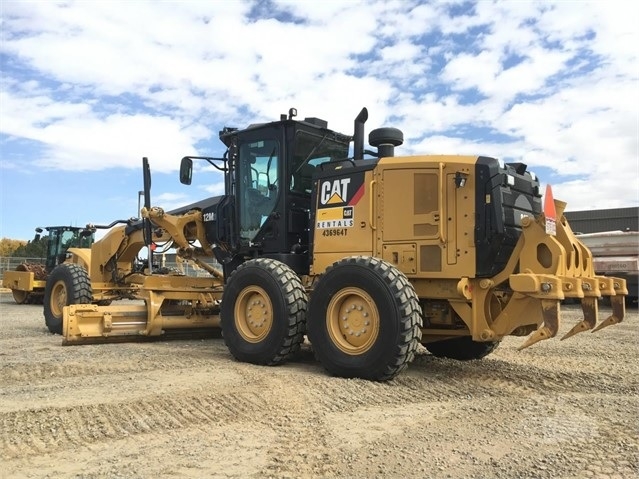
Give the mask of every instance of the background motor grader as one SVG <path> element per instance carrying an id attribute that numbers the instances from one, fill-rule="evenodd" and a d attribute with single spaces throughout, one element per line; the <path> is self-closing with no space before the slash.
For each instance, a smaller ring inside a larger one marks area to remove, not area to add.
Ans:
<path id="1" fill-rule="evenodd" d="M 552 200 L 550 189 L 542 206 L 539 180 L 521 163 L 505 164 L 493 158 L 478 156 L 395 156 L 394 149 L 403 143 L 402 132 L 394 128 L 377 128 L 369 133 L 369 143 L 377 151 L 364 150 L 365 109 L 356 117 L 353 137 L 332 131 L 317 117 L 297 121 L 295 108 L 278 121 L 252 125 L 242 130 L 226 127 L 219 134 L 227 149 L 222 158 L 184 157 L 179 173 L 182 184 L 191 184 L 194 160 L 204 160 L 224 173 L 225 194 L 168 212 L 151 206 L 149 161 L 143 161 L 145 199 L 140 221 L 122 221 L 89 249 L 73 250 L 70 260 L 54 269 L 47 283 L 44 315 L 51 330 L 62 330 L 64 344 L 110 341 L 156 336 L 189 328 L 220 328 L 231 354 L 239 360 L 259 364 L 277 364 L 291 358 L 307 335 L 317 358 L 332 375 L 380 380 L 391 379 L 410 363 L 420 342 L 434 355 L 465 360 L 481 358 L 493 351 L 505 335 L 529 336 L 521 348 L 557 335 L 563 298 L 580 299 L 584 316 L 564 337 L 623 321 L 626 289 L 624 280 L 594 275 L 590 252 L 573 234 L 563 214 L 565 203 Z M 136 260 L 139 250 L 152 244 L 175 249 L 181 258 L 192 261 L 211 273 L 209 278 L 154 273 L 150 264 L 142 268 Z M 597 326 L 599 297 L 611 298 L 612 314 Z M 95 303 L 127 298 L 141 300 L 101 306 Z M 218 269 L 208 264 L 213 257 L 222 266 Z"/>

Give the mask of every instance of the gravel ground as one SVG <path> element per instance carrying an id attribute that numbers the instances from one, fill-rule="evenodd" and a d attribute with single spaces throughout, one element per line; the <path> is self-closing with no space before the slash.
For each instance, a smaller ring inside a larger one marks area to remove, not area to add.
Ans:
<path id="1" fill-rule="evenodd" d="M 549 340 L 521 352 L 515 351 L 523 338 L 508 338 L 485 360 L 462 363 L 420 353 L 411 367 L 392 382 L 380 383 L 329 377 L 315 360 L 307 344 L 298 361 L 277 367 L 259 367 L 233 361 L 220 338 L 61 347 L 61 338 L 47 333 L 40 305 L 15 305 L 10 294 L 0 294 L 0 478 L 406 478 L 639 478 L 639 316 L 635 307 L 623 323 L 594 334 L 584 333 L 565 341 Z M 580 318 L 578 306 L 564 306 L 561 336 Z"/>

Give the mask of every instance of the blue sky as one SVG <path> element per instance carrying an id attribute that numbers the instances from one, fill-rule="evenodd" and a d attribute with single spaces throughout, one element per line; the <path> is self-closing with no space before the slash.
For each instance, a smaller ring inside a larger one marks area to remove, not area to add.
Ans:
<path id="1" fill-rule="evenodd" d="M 292 106 L 301 115 L 326 119 L 330 127 L 351 135 L 354 118 L 364 105 L 370 110 L 366 129 L 391 125 L 404 131 L 405 141 L 396 154 L 479 154 L 527 163 L 543 182 L 552 184 L 555 197 L 568 202 L 568 211 L 639 205 L 639 1 L 492 2 L 338 1 L 99 2 L 0 1 L 0 175 L 1 197 L 0 237 L 30 240 L 35 226 L 101 224 L 137 216 L 138 191 L 142 189 L 141 157 L 149 157 L 153 177 L 152 204 L 169 209 L 223 192 L 222 179 L 212 171 L 198 171 L 190 188 L 179 184 L 177 171 L 182 155 L 222 156 L 223 146 L 216 136 L 221 128 L 277 119 Z"/>

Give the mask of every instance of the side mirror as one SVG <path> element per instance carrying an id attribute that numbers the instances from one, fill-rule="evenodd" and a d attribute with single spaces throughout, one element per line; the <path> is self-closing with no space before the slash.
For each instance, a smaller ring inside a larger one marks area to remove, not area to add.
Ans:
<path id="1" fill-rule="evenodd" d="M 181 161 L 180 168 L 180 182 L 186 185 L 190 185 L 192 181 L 192 171 L 193 163 L 191 158 L 184 157 Z"/>

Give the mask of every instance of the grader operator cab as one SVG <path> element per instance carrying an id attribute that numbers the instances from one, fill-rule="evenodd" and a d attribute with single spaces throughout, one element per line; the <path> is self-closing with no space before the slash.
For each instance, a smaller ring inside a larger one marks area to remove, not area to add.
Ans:
<path id="1" fill-rule="evenodd" d="M 297 119 L 293 108 L 278 121 L 253 125 L 245 129 L 225 128 L 219 134 L 227 149 L 223 158 L 184 157 L 180 170 L 181 183 L 191 184 L 194 159 L 206 160 L 224 174 L 225 194 L 168 212 L 151 206 L 149 162 L 144 162 L 145 205 L 141 212 L 144 221 L 127 221 L 111 230 L 89 250 L 79 250 L 49 277 L 45 306 L 46 323 L 62 330 L 64 345 L 157 336 L 186 328 L 220 328 L 231 354 L 239 360 L 259 364 L 277 364 L 292 357 L 307 335 L 317 358 L 331 374 L 387 381 L 409 365 L 420 342 L 434 355 L 460 359 L 478 359 L 492 352 L 505 335 L 528 336 L 521 349 L 558 334 L 561 301 L 566 298 L 580 299 L 584 317 L 563 338 L 623 321 L 625 281 L 593 274 L 591 253 L 573 234 L 563 214 L 565 203 L 552 200 L 550 189 L 542 206 L 539 180 L 521 163 L 504 164 L 495 158 L 467 156 L 395 156 L 394 149 L 404 142 L 401 130 L 381 127 L 369 133 L 369 144 L 378 151 L 364 150 L 365 109 L 356 117 L 353 137 L 329 130 L 325 121 L 315 118 Z M 175 248 L 179 256 L 211 272 L 210 278 L 152 274 L 152 268 L 134 268 L 139 250 L 153 243 L 163 248 Z M 612 314 L 598 325 L 598 297 L 611 298 Z M 96 302 L 125 298 L 142 299 L 144 304 L 100 306 Z M 208 264 L 215 257 L 222 270 Z"/>

